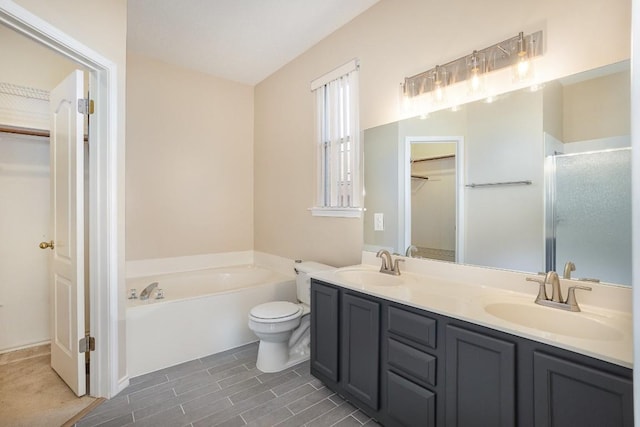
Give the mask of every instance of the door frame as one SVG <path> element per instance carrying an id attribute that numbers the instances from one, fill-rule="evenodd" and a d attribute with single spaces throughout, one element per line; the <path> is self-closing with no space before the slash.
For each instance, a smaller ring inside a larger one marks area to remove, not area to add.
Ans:
<path id="1" fill-rule="evenodd" d="M 399 172 L 398 180 L 401 189 L 398 193 L 398 224 L 399 228 L 398 237 L 398 246 L 401 252 L 407 248 L 411 238 L 411 181 L 410 174 L 411 144 L 426 143 L 456 143 L 456 186 L 456 227 L 455 240 L 456 244 L 455 257 L 455 263 L 464 263 L 464 163 L 464 136 L 408 136 L 400 140 L 398 172 Z"/>
<path id="2" fill-rule="evenodd" d="M 90 116 L 91 131 L 89 137 L 90 146 L 89 209 L 90 321 L 91 335 L 95 337 L 97 345 L 91 356 L 89 393 L 93 396 L 111 398 L 129 384 L 128 375 L 118 379 L 120 353 L 124 353 L 124 349 L 120 349 L 118 288 L 122 271 L 119 267 L 121 254 L 118 221 L 119 198 L 118 193 L 118 93 L 117 68 L 116 64 L 10 0 L 0 0 L 0 23 L 52 49 L 89 70 L 89 83 L 95 103 L 95 113 Z"/>

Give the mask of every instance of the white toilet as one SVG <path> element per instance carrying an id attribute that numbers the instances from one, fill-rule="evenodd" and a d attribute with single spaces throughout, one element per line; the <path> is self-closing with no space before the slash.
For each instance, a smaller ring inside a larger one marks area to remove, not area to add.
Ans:
<path id="1" fill-rule="evenodd" d="M 297 297 L 299 304 L 286 301 L 277 301 L 261 304 L 250 309 L 248 325 L 260 340 L 256 367 L 263 372 L 277 372 L 309 358 L 310 326 L 310 280 L 308 273 L 331 269 L 335 267 L 313 262 L 295 262 L 296 277 Z"/>

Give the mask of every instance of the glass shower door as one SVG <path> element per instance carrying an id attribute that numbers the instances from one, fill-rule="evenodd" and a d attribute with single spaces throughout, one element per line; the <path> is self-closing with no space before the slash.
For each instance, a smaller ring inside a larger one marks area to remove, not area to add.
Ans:
<path id="1" fill-rule="evenodd" d="M 605 282 L 631 285 L 631 149 L 619 149 L 593 152 L 555 156 L 555 197 L 551 199 L 555 247 L 555 267 L 560 273 L 566 261 L 573 261 L 576 266 L 575 278 L 595 278 Z"/>

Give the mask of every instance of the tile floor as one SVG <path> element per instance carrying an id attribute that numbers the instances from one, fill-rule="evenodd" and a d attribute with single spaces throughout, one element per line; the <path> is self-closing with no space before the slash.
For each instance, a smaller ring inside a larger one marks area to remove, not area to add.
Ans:
<path id="1" fill-rule="evenodd" d="M 223 426 L 227 427 L 244 426 L 334 426 L 341 427 L 365 425 L 369 427 L 378 426 L 376 422 L 325 387 L 321 382 L 310 375 L 308 361 L 278 373 L 264 373 L 256 369 L 257 342 L 248 345 L 133 378 L 128 387 L 115 397 L 101 405 L 78 422 L 77 427 L 107 426 L 112 427 L 131 425 L 135 427 L 148 426 L 182 427 Z"/>

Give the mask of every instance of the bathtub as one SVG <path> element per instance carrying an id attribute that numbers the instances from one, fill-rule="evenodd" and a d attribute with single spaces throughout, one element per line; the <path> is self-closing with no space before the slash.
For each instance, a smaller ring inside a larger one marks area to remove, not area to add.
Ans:
<path id="1" fill-rule="evenodd" d="M 127 301 L 126 322 L 127 364 L 129 376 L 133 377 L 259 340 L 248 328 L 248 313 L 255 305 L 274 300 L 296 301 L 296 289 L 294 276 L 283 275 L 267 268 L 254 265 L 240 265 L 127 279 L 127 290 L 135 288 L 139 294 L 149 283 L 158 282 L 158 287 L 164 291 L 164 299 L 155 299 L 155 291 L 149 300 L 132 299 Z"/>

